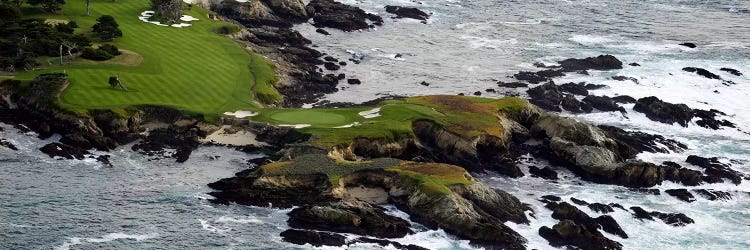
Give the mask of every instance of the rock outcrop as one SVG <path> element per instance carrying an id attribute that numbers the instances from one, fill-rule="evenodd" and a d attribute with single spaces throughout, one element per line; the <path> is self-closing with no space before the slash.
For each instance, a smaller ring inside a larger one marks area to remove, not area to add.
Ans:
<path id="1" fill-rule="evenodd" d="M 394 14 L 399 18 L 410 18 L 424 21 L 428 19 L 430 15 L 416 8 L 412 7 L 408 7 L 394 6 L 389 5 L 385 6 L 386 12 Z"/>

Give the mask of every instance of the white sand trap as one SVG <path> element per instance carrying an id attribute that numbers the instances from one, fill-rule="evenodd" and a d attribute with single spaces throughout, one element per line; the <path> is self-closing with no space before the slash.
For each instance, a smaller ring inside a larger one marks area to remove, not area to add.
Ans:
<path id="1" fill-rule="evenodd" d="M 358 122 L 354 122 L 354 123 L 341 126 L 335 127 L 333 128 L 348 128 L 356 126 L 358 126 L 361 124 Z"/>
<path id="2" fill-rule="evenodd" d="M 357 113 L 361 116 L 367 119 L 373 118 L 381 116 L 380 112 L 381 108 L 380 107 L 370 110 L 364 111 Z"/>
<path id="3" fill-rule="evenodd" d="M 260 146 L 264 146 L 268 144 L 261 142 L 256 140 L 256 135 L 248 131 L 244 130 L 240 130 L 232 129 L 231 126 L 226 125 L 221 127 L 220 129 L 207 136 L 200 141 L 203 143 L 213 143 L 227 145 L 238 146 L 255 145 Z"/>
<path id="4" fill-rule="evenodd" d="M 151 21 L 149 20 L 153 15 L 156 12 L 148 10 L 150 11 L 143 11 L 138 18 L 140 20 L 144 22 L 154 24 L 159 26 L 168 27 L 173 27 L 177 28 L 188 27 L 192 25 L 188 23 L 178 23 L 170 25 L 164 24 L 157 21 Z M 181 21 L 186 22 L 195 21 L 200 19 L 198 19 L 188 15 L 183 15 L 180 19 Z"/>
<path id="5" fill-rule="evenodd" d="M 252 117 L 258 115 L 258 112 L 250 111 L 236 111 L 234 112 L 227 112 L 223 113 L 224 115 L 233 116 L 237 118 L 241 118 Z"/>
<path id="6" fill-rule="evenodd" d="M 308 124 L 281 124 L 277 126 L 286 127 L 292 127 L 297 129 L 309 127 L 312 125 Z"/>

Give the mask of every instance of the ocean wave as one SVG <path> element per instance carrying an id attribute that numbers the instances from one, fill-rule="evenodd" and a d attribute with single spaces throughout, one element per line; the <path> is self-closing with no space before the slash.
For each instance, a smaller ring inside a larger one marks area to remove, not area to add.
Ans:
<path id="1" fill-rule="evenodd" d="M 110 233 L 103 236 L 99 238 L 88 238 L 74 237 L 70 237 L 68 241 L 59 246 L 55 247 L 56 250 L 68 250 L 71 246 L 84 244 L 89 243 L 100 243 L 123 239 L 131 239 L 137 241 L 141 241 L 158 237 L 158 233 L 144 234 L 137 234 L 115 233 Z"/>

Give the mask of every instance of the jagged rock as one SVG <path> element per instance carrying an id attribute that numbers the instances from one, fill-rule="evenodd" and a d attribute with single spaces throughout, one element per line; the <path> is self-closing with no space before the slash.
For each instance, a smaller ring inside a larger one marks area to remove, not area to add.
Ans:
<path id="1" fill-rule="evenodd" d="M 342 235 L 338 234 L 305 230 L 290 229 L 283 231 L 280 235 L 283 241 L 289 242 L 295 244 L 301 245 L 310 244 L 315 247 L 328 246 L 343 246 L 346 242 L 346 237 Z"/>
<path id="2" fill-rule="evenodd" d="M 605 215 L 599 217 L 595 219 L 589 216 L 574 206 L 566 202 L 562 202 L 560 203 L 549 203 L 544 206 L 554 211 L 551 217 L 559 220 L 570 220 L 579 225 L 582 225 L 594 231 L 600 226 L 606 232 L 614 234 L 624 238 L 628 238 L 627 234 L 623 231 L 619 225 L 612 217 Z"/>
<path id="3" fill-rule="evenodd" d="M 622 96 L 618 96 L 612 97 L 612 100 L 618 103 L 636 103 L 636 99 L 630 96 L 624 95 Z"/>
<path id="4" fill-rule="evenodd" d="M 568 59 L 558 62 L 562 70 L 566 72 L 573 72 L 581 70 L 605 70 L 622 69 L 622 62 L 614 56 L 610 55 L 602 55 L 595 57 L 590 57 L 582 59 L 576 59 L 572 58 Z"/>
<path id="5" fill-rule="evenodd" d="M 649 119 L 668 124 L 677 123 L 686 128 L 688 124 L 693 117 L 693 112 L 686 104 L 671 104 L 658 99 L 657 97 L 652 96 L 638 99 L 633 109 L 638 112 L 644 113 Z"/>
<path id="6" fill-rule="evenodd" d="M 88 151 L 79 148 L 73 147 L 59 143 L 55 142 L 54 143 L 50 143 L 40 148 L 40 151 L 46 154 L 52 158 L 57 157 L 61 157 L 67 159 L 74 159 L 81 160 L 85 159 L 85 155 L 90 154 Z"/>
<path id="7" fill-rule="evenodd" d="M 0 139 L 0 147 L 4 147 L 9 149 L 17 151 L 19 149 L 9 141 L 5 139 L 1 138 Z"/>
<path id="8" fill-rule="evenodd" d="M 396 6 L 387 5 L 385 8 L 386 12 L 397 15 L 398 18 L 410 18 L 419 20 L 423 20 L 423 21 L 428 19 L 430 15 L 416 8 L 412 7 L 406 7 Z"/>
<path id="9" fill-rule="evenodd" d="M 333 71 L 341 69 L 339 68 L 341 67 L 337 64 L 332 62 L 326 62 L 324 65 L 324 66 L 327 70 L 331 70 Z"/>
<path id="10" fill-rule="evenodd" d="M 131 150 L 145 155 L 159 158 L 164 157 L 174 158 L 178 162 L 185 162 L 191 154 L 199 145 L 199 138 L 198 131 L 193 125 L 185 127 L 173 127 L 151 131 L 149 135 L 140 142 L 133 145 Z M 170 153 L 170 148 L 176 152 Z"/>
<path id="11" fill-rule="evenodd" d="M 720 200 L 727 201 L 732 199 L 732 195 L 728 192 L 710 189 L 694 189 L 692 190 L 707 199 L 712 201 L 716 200 Z"/>
<path id="12" fill-rule="evenodd" d="M 732 183 L 739 185 L 743 178 L 749 178 L 742 173 L 732 169 L 730 167 L 728 164 L 721 163 L 716 157 L 711 158 L 707 158 L 691 155 L 687 158 L 686 162 L 700 167 L 704 169 L 705 174 L 710 177 L 717 179 L 727 179 L 732 181 Z"/>
<path id="13" fill-rule="evenodd" d="M 555 111 L 561 111 L 558 105 L 563 101 L 563 95 L 558 86 L 550 82 L 527 90 L 527 92 L 531 98 L 531 102 L 536 105 L 544 109 Z"/>
<path id="14" fill-rule="evenodd" d="M 725 68 L 720 68 L 721 71 L 724 71 L 736 76 L 741 76 L 743 75 L 740 71 L 735 69 L 729 68 L 723 67 Z"/>
<path id="15" fill-rule="evenodd" d="M 522 71 L 517 73 L 512 76 L 517 80 L 526 81 L 535 84 L 547 81 L 555 77 L 560 77 L 565 75 L 561 70 L 557 69 L 546 69 L 548 70 L 543 70 L 535 72 Z"/>
<path id="16" fill-rule="evenodd" d="M 562 108 L 573 113 L 586 113 L 590 112 L 594 109 L 593 108 L 590 104 L 578 101 L 573 95 L 565 95 L 561 103 Z"/>
<path id="17" fill-rule="evenodd" d="M 501 81 L 496 84 L 500 87 L 511 88 L 521 88 L 528 87 L 528 84 L 520 82 L 503 82 Z"/>
<path id="18" fill-rule="evenodd" d="M 668 139 L 660 135 L 650 134 L 638 131 L 627 131 L 613 126 L 599 125 L 598 127 L 606 133 L 617 142 L 620 154 L 625 158 L 633 158 L 638 154 L 642 152 L 662 153 L 677 152 L 681 152 L 688 148 L 686 145 L 677 141 L 670 139 Z"/>
<path id="19" fill-rule="evenodd" d="M 392 246 L 397 249 L 404 250 L 427 250 L 429 249 L 425 248 L 411 244 L 409 245 L 404 245 L 400 243 L 392 241 L 387 240 L 370 238 L 366 237 L 360 237 L 346 245 L 350 245 L 349 246 L 353 244 L 360 243 L 368 243 L 377 244 L 383 247 Z"/>
<path id="20" fill-rule="evenodd" d="M 664 191 L 671 196 L 675 197 L 679 199 L 687 202 L 691 202 L 695 201 L 695 197 L 686 189 L 669 189 Z"/>
<path id="21" fill-rule="evenodd" d="M 660 195 L 660 190 L 658 189 L 639 188 L 632 188 L 629 190 L 636 192 L 642 193 L 645 194 L 656 195 Z"/>
<path id="22" fill-rule="evenodd" d="M 684 46 L 690 48 L 695 48 L 698 46 L 694 43 L 688 42 L 684 43 L 680 43 L 679 45 Z"/>
<path id="23" fill-rule="evenodd" d="M 617 75 L 619 76 L 612 76 L 611 79 L 618 81 L 622 81 L 629 80 L 637 84 L 639 84 L 639 80 L 633 77 L 621 76 Z"/>
<path id="24" fill-rule="evenodd" d="M 584 98 L 583 101 L 591 105 L 592 107 L 601 111 L 609 112 L 614 111 L 619 111 L 622 113 L 626 113 L 625 109 L 621 106 L 616 103 L 613 99 L 606 96 L 599 96 L 589 95 Z"/>
<path id="25" fill-rule="evenodd" d="M 430 83 L 426 82 L 427 81 L 424 81 L 420 82 L 420 85 L 425 86 L 430 86 Z"/>
<path id="26" fill-rule="evenodd" d="M 347 82 L 348 84 L 357 85 L 361 84 L 361 81 L 358 79 L 348 79 Z"/>
<path id="27" fill-rule="evenodd" d="M 376 15 L 368 13 L 357 7 L 351 6 L 331 0 L 312 0 L 307 6 L 309 14 L 313 16 L 314 25 L 319 28 L 326 27 L 340 29 L 344 31 L 352 31 L 362 29 L 368 29 L 371 25 L 366 21 L 368 20 L 372 22 L 376 25 L 382 25 L 383 19 Z"/>
<path id="28" fill-rule="evenodd" d="M 692 72 L 704 77 L 711 79 L 715 79 L 719 80 L 723 79 L 720 76 L 713 73 L 707 70 L 702 68 L 690 67 L 686 67 L 681 70 L 688 72 Z"/>
<path id="29" fill-rule="evenodd" d="M 576 224 L 576 223 L 570 220 L 565 220 L 558 223 L 551 228 L 544 226 L 539 229 L 539 235 L 546 239 L 553 247 L 560 247 L 568 245 L 583 249 L 612 249 L 617 250 L 622 249 L 622 245 L 605 237 L 595 229 L 589 228 L 585 226 Z"/>
<path id="30" fill-rule="evenodd" d="M 342 233 L 349 233 L 373 236 L 381 238 L 401 238 L 408 234 L 413 233 L 408 222 L 400 218 L 386 214 L 382 208 L 372 206 L 366 203 L 353 201 L 343 202 L 344 201 L 324 205 L 306 205 L 295 209 L 290 212 L 288 223 L 291 227 L 298 228 L 324 230 Z"/>
<path id="31" fill-rule="evenodd" d="M 544 179 L 551 180 L 558 180 L 558 173 L 548 166 L 541 168 L 541 169 L 535 166 L 529 166 L 529 172 L 533 175 L 531 176 L 536 176 Z"/>
<path id="32" fill-rule="evenodd" d="M 596 212 L 601 213 L 609 213 L 614 212 L 614 209 L 610 206 L 606 204 L 598 203 L 592 203 L 587 205 L 590 209 Z"/>
<path id="33" fill-rule="evenodd" d="M 317 28 L 316 31 L 316 32 L 327 36 L 331 34 L 327 31 L 321 28 Z"/>
<path id="34" fill-rule="evenodd" d="M 570 199 L 573 203 L 578 205 L 585 206 L 589 204 L 589 203 L 583 200 L 572 197 Z"/>
<path id="35" fill-rule="evenodd" d="M 681 213 L 664 213 L 656 211 L 649 212 L 639 207 L 635 206 L 630 208 L 634 212 L 633 216 L 638 219 L 654 220 L 653 217 L 657 217 L 665 223 L 672 226 L 683 226 L 694 223 L 694 220 Z"/>
<path id="36" fill-rule="evenodd" d="M 736 126 L 732 122 L 725 120 L 717 120 L 716 117 L 718 115 L 727 115 L 720 111 L 713 109 L 709 110 L 693 109 L 693 116 L 701 119 L 695 121 L 699 126 L 716 130 L 721 129 L 721 127 L 729 127 L 733 128 Z"/>
<path id="37" fill-rule="evenodd" d="M 635 63 L 631 63 L 628 65 L 633 66 L 642 66 L 640 64 L 633 62 Z"/>
<path id="38" fill-rule="evenodd" d="M 553 202 L 557 202 L 561 201 L 561 198 L 557 196 L 553 195 L 544 195 L 540 197 L 542 202 L 546 203 Z"/>
<path id="39" fill-rule="evenodd" d="M 588 95 L 588 91 L 586 87 L 585 83 L 581 82 L 582 83 L 575 83 L 569 82 L 571 83 L 566 83 L 558 86 L 559 90 L 563 92 L 571 93 L 572 94 L 586 96 Z"/>

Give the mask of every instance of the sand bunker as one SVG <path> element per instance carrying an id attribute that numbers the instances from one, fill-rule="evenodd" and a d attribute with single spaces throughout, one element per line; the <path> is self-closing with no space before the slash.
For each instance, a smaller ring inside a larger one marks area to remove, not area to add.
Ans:
<path id="1" fill-rule="evenodd" d="M 151 21 L 149 20 L 153 15 L 156 12 L 152 11 L 143 11 L 138 18 L 138 19 L 144 22 L 166 27 L 169 26 L 178 28 L 191 26 L 191 24 L 187 23 L 178 23 L 170 25 L 164 24 L 157 21 Z M 183 15 L 180 19 L 181 21 L 186 22 L 195 21 L 200 19 L 198 19 L 188 15 Z"/>
<path id="2" fill-rule="evenodd" d="M 373 118 L 381 116 L 380 112 L 381 108 L 380 107 L 370 110 L 364 111 L 357 113 L 361 116 L 367 119 Z"/>
<path id="3" fill-rule="evenodd" d="M 341 126 L 335 127 L 333 128 L 348 128 L 356 126 L 359 126 L 360 124 L 359 122 L 355 122 L 353 123 Z"/>
<path id="4" fill-rule="evenodd" d="M 234 112 L 227 112 L 223 113 L 224 115 L 233 116 L 237 118 L 241 118 L 252 117 L 258 115 L 258 112 L 250 111 L 236 111 Z"/>
<path id="5" fill-rule="evenodd" d="M 277 126 L 286 127 L 292 127 L 297 129 L 309 127 L 312 125 L 308 124 L 281 124 Z"/>
<path id="6" fill-rule="evenodd" d="M 241 129 L 237 129 L 230 126 L 222 126 L 222 128 L 212 133 L 205 138 L 200 141 L 206 143 L 212 143 L 224 145 L 240 146 L 253 145 L 260 146 L 264 146 L 268 144 L 262 142 L 256 141 L 256 135 L 251 132 Z"/>

